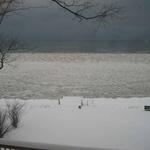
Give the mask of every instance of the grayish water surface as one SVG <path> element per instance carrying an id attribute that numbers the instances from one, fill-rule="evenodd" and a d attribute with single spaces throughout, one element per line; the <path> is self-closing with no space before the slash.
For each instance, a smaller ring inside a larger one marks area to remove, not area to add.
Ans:
<path id="1" fill-rule="evenodd" d="M 5 67 L 4 70 L 0 71 L 0 98 L 20 98 L 24 99 L 59 98 L 63 96 L 73 96 L 96 97 L 150 97 L 150 54 L 55 54 L 45 53 L 26 54 L 20 53 L 22 54 L 13 54 L 12 57 L 17 59 L 16 61 Z"/>

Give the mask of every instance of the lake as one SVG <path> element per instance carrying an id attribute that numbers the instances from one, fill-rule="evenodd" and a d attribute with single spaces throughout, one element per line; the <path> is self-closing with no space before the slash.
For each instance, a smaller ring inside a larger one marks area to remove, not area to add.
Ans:
<path id="1" fill-rule="evenodd" d="M 112 98 L 121 97 L 150 97 L 150 54 L 110 54 L 78 53 L 71 54 L 71 53 L 30 53 L 16 53 L 11 55 L 11 57 L 14 61 L 7 65 L 4 69 L 0 71 L 0 98 L 10 98 L 33 99 L 62 98 L 64 96 L 81 96 L 90 98 L 91 97 L 108 97 Z"/>

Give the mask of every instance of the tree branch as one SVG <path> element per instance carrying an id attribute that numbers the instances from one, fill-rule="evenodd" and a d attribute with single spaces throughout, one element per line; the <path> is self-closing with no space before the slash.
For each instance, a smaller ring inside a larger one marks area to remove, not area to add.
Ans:
<path id="1" fill-rule="evenodd" d="M 97 20 L 97 19 L 101 21 L 102 21 L 106 18 L 111 18 L 111 19 L 115 17 L 120 13 L 123 8 L 123 7 L 120 6 L 116 3 L 107 4 L 106 6 L 106 4 L 101 6 L 98 11 L 93 14 L 94 15 L 89 15 L 89 16 L 84 14 L 84 12 L 92 8 L 96 7 L 97 6 L 93 3 L 88 1 L 83 2 L 79 4 L 79 2 L 74 0 L 68 4 L 69 3 L 65 2 L 65 0 L 61 1 L 63 0 L 49 0 L 52 1 L 65 10 L 72 14 L 79 19 L 81 20 L 79 21 L 86 20 Z M 77 10 L 75 10 L 72 8 L 77 8 Z"/>
<path id="2" fill-rule="evenodd" d="M 14 12 L 27 10 L 32 9 L 47 8 L 47 6 L 36 6 L 24 7 L 22 6 L 21 8 L 21 5 L 23 1 L 24 0 L 0 0 L 0 25 L 3 21 L 5 16 L 10 13 Z"/>

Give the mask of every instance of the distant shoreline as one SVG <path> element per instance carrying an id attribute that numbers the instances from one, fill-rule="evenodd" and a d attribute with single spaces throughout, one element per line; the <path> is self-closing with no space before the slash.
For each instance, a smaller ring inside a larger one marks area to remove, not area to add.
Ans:
<path id="1" fill-rule="evenodd" d="M 36 53 L 34 54 L 39 53 L 39 54 L 42 53 L 57 54 L 150 54 L 150 50 L 148 51 L 114 51 L 112 52 L 108 51 L 94 52 L 59 52 L 55 51 L 57 52 L 49 51 L 44 51 L 46 50 L 42 51 L 27 51 L 29 50 L 25 51 L 20 50 L 16 51 L 13 51 L 9 53 L 22 53 L 20 54 L 27 53 L 32 54 Z"/>

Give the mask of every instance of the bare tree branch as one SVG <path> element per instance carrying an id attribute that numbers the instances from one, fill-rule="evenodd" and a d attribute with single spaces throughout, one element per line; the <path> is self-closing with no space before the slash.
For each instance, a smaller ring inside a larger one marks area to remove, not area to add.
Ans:
<path id="1" fill-rule="evenodd" d="M 46 8 L 49 6 L 31 6 L 27 7 L 23 6 L 23 4 L 24 0 L 0 0 L 0 24 L 2 23 L 6 15 L 13 12 L 22 11 L 32 9 Z"/>
<path id="2" fill-rule="evenodd" d="M 118 16 L 122 10 L 124 8 L 117 3 L 110 3 L 98 5 L 94 0 L 90 1 L 92 0 L 48 0 L 52 2 L 53 2 L 65 10 L 72 14 L 80 20 L 78 21 L 87 20 L 96 20 L 102 22 L 106 20 L 111 19 Z M 37 7 L 20 7 L 24 0 L 0 0 L 0 24 L 1 24 L 4 18 L 8 13 L 13 12 L 35 8 L 48 8 L 44 6 L 44 7 L 41 6 Z"/>
<path id="3" fill-rule="evenodd" d="M 5 62 L 6 64 L 9 60 L 9 57 L 11 52 L 16 50 L 19 49 L 19 42 L 15 39 L 17 38 L 11 38 L 8 36 L 6 36 L 0 35 L 0 70 L 3 69 L 4 65 Z"/>
<path id="4" fill-rule="evenodd" d="M 19 8 L 17 7 L 21 4 L 22 0 L 0 0 L 0 25 L 2 23 L 4 18 L 8 12 L 12 12 L 13 11 L 17 8 Z"/>
<path id="5" fill-rule="evenodd" d="M 64 9 L 75 16 L 76 17 L 81 21 L 84 20 L 97 20 L 102 21 L 106 19 L 111 19 L 118 16 L 118 15 L 121 11 L 124 8 L 119 5 L 120 4 L 114 3 L 104 4 L 99 7 L 97 11 L 92 14 L 88 14 L 90 13 L 85 14 L 86 11 L 88 10 L 92 12 L 94 10 L 90 10 L 97 7 L 97 4 L 92 1 L 81 1 L 81 2 L 77 0 L 72 0 L 68 2 L 67 2 L 64 0 L 49 0 L 52 1 L 62 8 Z"/>

